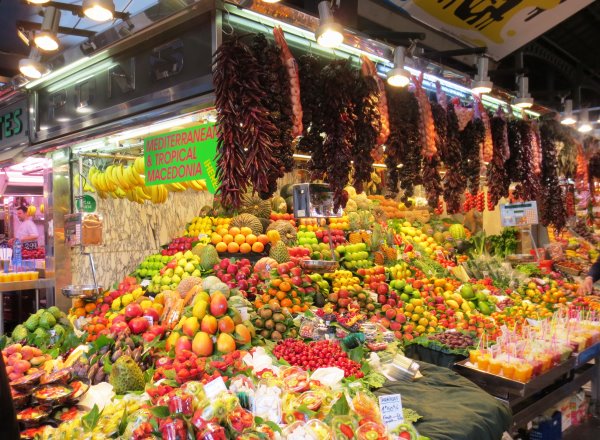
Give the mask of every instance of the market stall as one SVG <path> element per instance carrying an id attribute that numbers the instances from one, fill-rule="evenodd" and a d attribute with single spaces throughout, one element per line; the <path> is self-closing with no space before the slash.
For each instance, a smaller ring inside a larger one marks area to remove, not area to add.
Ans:
<path id="1" fill-rule="evenodd" d="M 462 85 L 433 74 L 433 66 L 424 62 L 409 66 L 408 88 L 385 84 L 378 68 L 391 69 L 391 46 L 355 37 L 341 52 L 310 49 L 305 30 L 317 28 L 317 19 L 277 5 L 279 21 L 265 9 L 251 11 L 225 4 L 230 30 L 214 40 L 214 70 L 203 64 L 200 80 L 192 68 L 164 91 L 154 84 L 145 86 L 153 101 L 140 102 L 143 86 L 119 97 L 120 103 L 96 102 L 98 113 L 77 111 L 93 103 L 89 99 L 61 109 L 69 123 L 37 128 L 35 151 L 53 150 L 56 255 L 65 261 L 57 266 L 58 306 L 41 308 L 0 338 L 0 343 L 23 437 L 48 439 L 89 437 L 229 439 L 495 439 L 522 426 L 592 381 L 592 401 L 597 403 L 599 382 L 600 312 L 598 297 L 582 295 L 577 282 L 567 275 L 570 239 L 558 234 L 569 230 L 569 187 L 558 158 L 573 133 L 551 117 L 518 109 L 495 97 L 474 95 Z M 110 64 L 104 59 L 31 86 L 45 109 L 57 90 L 77 91 L 81 80 L 105 78 L 109 69 L 131 61 L 130 48 L 113 50 Z M 202 38 L 222 11 L 203 7 L 192 11 L 202 26 L 178 16 L 165 29 L 180 27 L 184 39 L 207 54 Z M 165 51 L 181 55 L 181 46 L 156 33 L 150 37 Z M 548 227 L 554 242 L 547 246 L 538 231 Z M 139 57 L 155 61 L 154 51 L 145 46 Z M 171 75 L 154 62 L 156 80 Z M 121 122 L 130 103 L 136 116 Z M 20 281 L 42 288 L 46 281 Z"/>

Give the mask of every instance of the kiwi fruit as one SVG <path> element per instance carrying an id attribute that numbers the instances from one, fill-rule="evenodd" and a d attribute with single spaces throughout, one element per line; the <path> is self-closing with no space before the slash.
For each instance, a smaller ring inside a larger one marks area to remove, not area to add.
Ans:
<path id="1" fill-rule="evenodd" d="M 264 326 L 264 322 L 261 318 L 257 318 L 254 322 L 254 326 L 258 328 L 263 328 Z"/>
<path id="2" fill-rule="evenodd" d="M 271 330 L 275 327 L 275 323 L 272 319 L 268 319 L 265 323 L 264 327 L 269 330 Z"/>
<path id="3" fill-rule="evenodd" d="M 270 338 L 271 334 L 271 332 L 269 330 L 265 329 L 263 329 L 260 333 L 261 336 L 266 339 Z"/>
<path id="4" fill-rule="evenodd" d="M 287 327 L 282 323 L 279 322 L 275 324 L 275 330 L 281 333 L 284 333 L 287 329 Z"/>
<path id="5" fill-rule="evenodd" d="M 273 313 L 271 309 L 269 308 L 263 308 L 259 311 L 259 315 L 264 319 L 269 319 L 272 317 Z"/>
<path id="6" fill-rule="evenodd" d="M 275 313 L 273 316 L 273 320 L 278 323 L 282 322 L 285 320 L 285 316 L 281 313 Z"/>
<path id="7" fill-rule="evenodd" d="M 277 331 L 273 331 L 271 334 L 271 339 L 275 341 L 278 341 L 282 339 L 282 335 L 281 333 Z"/>

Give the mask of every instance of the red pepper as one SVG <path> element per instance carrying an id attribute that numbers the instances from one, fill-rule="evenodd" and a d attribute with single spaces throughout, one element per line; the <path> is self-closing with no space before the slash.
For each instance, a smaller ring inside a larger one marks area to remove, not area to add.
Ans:
<path id="1" fill-rule="evenodd" d="M 354 437 L 354 433 L 352 428 L 348 425 L 344 424 L 340 424 L 342 425 L 339 425 L 339 429 L 343 435 L 344 434 L 348 439 L 352 439 Z"/>

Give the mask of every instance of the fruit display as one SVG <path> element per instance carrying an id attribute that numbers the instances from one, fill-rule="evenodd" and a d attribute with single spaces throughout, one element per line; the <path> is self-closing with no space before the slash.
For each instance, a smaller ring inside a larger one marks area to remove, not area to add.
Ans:
<path id="1" fill-rule="evenodd" d="M 141 279 L 151 279 L 155 276 L 159 274 L 160 270 L 167 264 L 170 259 L 168 255 L 156 254 L 148 257 L 144 260 L 132 274 L 132 275 L 140 278 Z"/>
<path id="2" fill-rule="evenodd" d="M 61 311 L 58 307 L 53 306 L 47 309 L 39 309 L 35 314 L 31 314 L 24 323 L 16 326 L 11 333 L 11 339 L 16 342 L 26 342 L 30 345 L 42 348 L 53 346 L 59 347 L 73 332 L 73 326 L 65 313 Z"/>
<path id="3" fill-rule="evenodd" d="M 373 264 L 367 251 L 367 246 L 364 242 L 355 244 L 341 245 L 336 247 L 335 250 L 340 256 L 340 258 L 344 267 L 351 270 L 355 269 L 371 267 Z"/>
<path id="4" fill-rule="evenodd" d="M 179 252 L 171 256 L 171 258 L 162 269 L 160 269 L 158 274 L 152 277 L 152 282 L 147 286 L 147 291 L 155 294 L 167 290 L 175 290 L 181 281 L 189 277 L 200 277 L 202 268 L 201 264 L 202 258 L 188 250 L 185 253 Z M 211 261 L 209 265 L 210 268 L 214 263 Z"/>
<path id="5" fill-rule="evenodd" d="M 10 381 L 15 381 L 24 377 L 35 373 L 41 371 L 45 362 L 53 358 L 49 355 L 44 353 L 37 347 L 15 343 L 2 350 L 3 360 L 6 366 L 6 372 Z"/>
<path id="6" fill-rule="evenodd" d="M 260 233 L 256 236 L 250 226 L 245 226 L 239 228 L 235 226 L 226 229 L 220 229 L 211 235 L 211 241 L 218 253 L 229 253 L 234 254 L 236 253 L 247 254 L 251 252 L 258 253 L 264 252 L 266 246 L 270 241 L 267 235 Z"/>
<path id="7" fill-rule="evenodd" d="M 179 252 L 184 252 L 193 249 L 193 237 L 179 237 L 174 239 L 167 245 L 166 249 L 161 249 L 161 255 L 166 256 L 172 256 Z"/>

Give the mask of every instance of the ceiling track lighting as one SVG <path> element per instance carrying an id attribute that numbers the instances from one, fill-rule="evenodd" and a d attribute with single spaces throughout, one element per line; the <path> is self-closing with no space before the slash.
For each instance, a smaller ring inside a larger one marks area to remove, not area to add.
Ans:
<path id="1" fill-rule="evenodd" d="M 331 5 L 329 1 L 321 1 L 318 3 L 319 21 L 319 25 L 315 32 L 315 37 L 318 44 L 324 47 L 330 48 L 334 48 L 342 44 L 344 39 L 343 34 L 343 29 L 341 25 L 335 21 L 331 8 Z"/>
<path id="2" fill-rule="evenodd" d="M 82 7 L 84 15 L 94 21 L 103 22 L 111 20 L 115 17 L 115 6 L 113 0 L 83 0 Z"/>
<path id="3" fill-rule="evenodd" d="M 589 121 L 589 110 L 586 108 L 581 110 L 581 116 L 580 118 L 581 122 L 577 130 L 581 133 L 586 133 L 591 132 L 593 128 Z"/>
<path id="4" fill-rule="evenodd" d="M 41 31 L 35 34 L 34 38 L 34 42 L 37 47 L 42 50 L 48 52 L 56 51 L 60 45 L 60 41 L 58 38 L 58 30 L 60 22 L 61 12 L 56 8 L 52 6 L 45 8 L 43 20 L 41 26 Z"/>
<path id="5" fill-rule="evenodd" d="M 404 87 L 408 85 L 410 81 L 410 73 L 404 68 L 405 62 L 405 58 L 406 48 L 402 46 L 397 46 L 394 51 L 394 67 L 387 72 L 387 81 L 390 86 L 397 87 Z"/>
<path id="6" fill-rule="evenodd" d="M 565 102 L 563 117 L 562 116 L 561 123 L 564 125 L 574 125 L 577 121 L 573 113 L 573 101 L 570 99 L 566 99 Z"/>
<path id="7" fill-rule="evenodd" d="M 34 47 L 31 50 L 28 58 L 21 59 L 19 62 L 19 71 L 26 77 L 32 79 L 38 79 L 45 75 L 49 70 L 45 64 L 41 62 L 41 55 L 38 50 L 38 49 Z"/>
<path id="8" fill-rule="evenodd" d="M 472 93 L 479 95 L 490 93 L 493 87 L 493 83 L 490 79 L 488 75 L 489 59 L 485 56 L 477 56 L 477 68 L 478 72 L 474 79 L 472 83 Z"/>
<path id="9" fill-rule="evenodd" d="M 518 89 L 518 93 L 517 97 L 513 99 L 513 105 L 519 108 L 524 109 L 532 107 L 534 101 L 529 93 L 528 88 L 528 77 L 523 75 L 519 75 L 517 79 Z"/>

